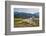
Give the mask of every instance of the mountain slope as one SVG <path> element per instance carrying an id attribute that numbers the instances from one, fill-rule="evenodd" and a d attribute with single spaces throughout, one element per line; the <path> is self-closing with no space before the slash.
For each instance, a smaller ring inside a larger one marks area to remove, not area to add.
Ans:
<path id="1" fill-rule="evenodd" d="M 26 13 L 18 12 L 14 12 L 14 17 L 26 18 L 31 18 L 32 16 L 37 17 L 39 17 L 39 13 L 33 13 L 35 14 L 30 13 Z"/>

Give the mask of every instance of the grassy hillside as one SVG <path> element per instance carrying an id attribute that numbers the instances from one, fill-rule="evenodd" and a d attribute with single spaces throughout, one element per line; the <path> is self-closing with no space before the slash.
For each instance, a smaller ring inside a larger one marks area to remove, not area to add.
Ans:
<path id="1" fill-rule="evenodd" d="M 14 12 L 14 27 L 35 27 L 39 26 L 39 12 L 33 14 L 29 13 L 24 13 L 20 12 L 22 13 L 18 12 Z"/>
<path id="2" fill-rule="evenodd" d="M 14 18 L 14 27 L 35 27 L 39 26 L 39 20 L 37 18 L 37 21 L 35 17 L 35 19 L 29 19 L 31 18 L 26 19 L 20 18 Z"/>

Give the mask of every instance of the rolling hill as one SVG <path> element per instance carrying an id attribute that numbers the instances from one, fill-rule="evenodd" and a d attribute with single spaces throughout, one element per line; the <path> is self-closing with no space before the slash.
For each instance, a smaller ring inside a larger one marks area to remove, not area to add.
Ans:
<path id="1" fill-rule="evenodd" d="M 16 17 L 21 18 L 30 18 L 34 16 L 34 17 L 39 18 L 39 12 L 32 14 L 33 13 L 28 13 L 18 12 L 14 12 L 14 17 L 18 18 Z"/>

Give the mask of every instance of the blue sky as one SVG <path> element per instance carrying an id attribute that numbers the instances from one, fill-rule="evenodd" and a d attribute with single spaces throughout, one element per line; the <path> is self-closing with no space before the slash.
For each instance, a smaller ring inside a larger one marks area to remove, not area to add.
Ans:
<path id="1" fill-rule="evenodd" d="M 14 12 L 18 11 L 19 12 L 30 13 L 34 14 L 35 13 L 39 12 L 39 9 L 31 8 L 14 8 Z"/>

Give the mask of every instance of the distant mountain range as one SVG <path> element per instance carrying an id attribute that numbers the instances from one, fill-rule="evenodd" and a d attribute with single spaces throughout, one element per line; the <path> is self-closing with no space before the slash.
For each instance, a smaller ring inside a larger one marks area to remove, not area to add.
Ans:
<path id="1" fill-rule="evenodd" d="M 18 12 L 14 12 L 14 17 L 25 18 L 30 18 L 34 16 L 34 17 L 39 18 L 39 12 L 32 14 L 33 13 L 28 13 Z"/>

